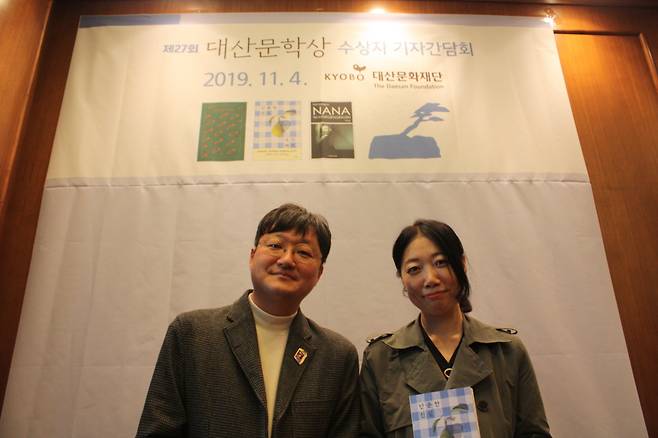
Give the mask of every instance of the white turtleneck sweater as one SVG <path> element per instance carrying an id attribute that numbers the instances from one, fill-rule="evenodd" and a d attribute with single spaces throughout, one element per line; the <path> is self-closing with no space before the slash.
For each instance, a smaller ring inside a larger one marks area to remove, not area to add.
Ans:
<path id="1" fill-rule="evenodd" d="M 271 436 L 275 403 L 280 372 L 285 348 L 291 323 L 297 313 L 287 316 L 278 316 L 272 315 L 259 308 L 253 301 L 252 294 L 249 294 L 249 301 L 255 321 L 258 347 L 265 387 L 267 412 L 268 416 L 268 437 Z"/>

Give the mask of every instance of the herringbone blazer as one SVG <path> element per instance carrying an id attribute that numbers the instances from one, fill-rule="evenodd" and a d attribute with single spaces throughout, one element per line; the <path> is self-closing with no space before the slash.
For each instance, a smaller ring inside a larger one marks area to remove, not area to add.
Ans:
<path id="1" fill-rule="evenodd" d="M 243 438 L 267 438 L 267 415 L 265 390 L 260 361 L 254 320 L 248 301 L 248 291 L 232 305 L 216 309 L 198 310 L 181 314 L 170 324 L 158 358 L 137 432 L 137 437 Z M 341 335 L 321 327 L 303 315 L 300 310 L 292 322 L 285 350 L 275 403 L 272 438 L 350 438 L 358 436 L 358 359 L 355 347 Z M 293 357 L 300 347 L 309 355 L 300 365 Z"/>

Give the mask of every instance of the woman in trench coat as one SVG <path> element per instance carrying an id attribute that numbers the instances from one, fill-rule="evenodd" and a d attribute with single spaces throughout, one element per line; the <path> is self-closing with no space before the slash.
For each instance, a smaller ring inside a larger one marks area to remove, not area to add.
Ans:
<path id="1" fill-rule="evenodd" d="M 527 351 L 513 329 L 497 329 L 467 315 L 472 309 L 469 299 L 470 287 L 466 273 L 464 249 L 458 237 L 448 225 L 432 220 L 417 220 L 414 224 L 403 229 L 393 246 L 393 259 L 403 286 L 403 292 L 420 311 L 419 317 L 394 333 L 371 339 L 364 353 L 361 374 L 361 437 L 413 437 L 409 395 L 463 387 L 473 387 L 480 433 L 482 438 L 551 437 L 538 385 Z"/>

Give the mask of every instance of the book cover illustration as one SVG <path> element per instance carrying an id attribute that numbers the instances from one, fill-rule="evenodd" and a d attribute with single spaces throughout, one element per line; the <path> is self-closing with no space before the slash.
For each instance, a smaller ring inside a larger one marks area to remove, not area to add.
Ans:
<path id="1" fill-rule="evenodd" d="M 311 128 L 312 158 L 354 158 L 353 123 L 351 102 L 311 102 Z"/>
<path id="2" fill-rule="evenodd" d="M 301 106 L 299 101 L 291 100 L 269 100 L 255 102 L 253 141 L 253 160 L 288 160 L 301 159 Z"/>
<path id="3" fill-rule="evenodd" d="M 475 401 L 472 388 L 466 387 L 428 393 L 411 395 L 409 399 L 414 438 L 480 438 Z"/>
<path id="4" fill-rule="evenodd" d="M 438 113 L 450 112 L 448 108 L 438 103 L 428 102 L 416 109 L 410 118 L 414 119 L 413 123 L 404 128 L 399 134 L 376 135 L 371 142 L 369 154 L 369 159 L 378 158 L 392 159 L 409 158 L 441 158 L 440 149 L 435 138 L 426 136 L 408 136 L 411 132 L 418 128 L 421 123 L 430 122 L 439 122 L 445 120 L 435 114 Z M 401 119 L 399 123 L 405 123 Z"/>
<path id="5" fill-rule="evenodd" d="M 215 102 L 213 103 L 203 103 L 202 106 L 197 161 L 235 161 L 244 159 L 244 153 L 246 122 L 246 102 Z"/>

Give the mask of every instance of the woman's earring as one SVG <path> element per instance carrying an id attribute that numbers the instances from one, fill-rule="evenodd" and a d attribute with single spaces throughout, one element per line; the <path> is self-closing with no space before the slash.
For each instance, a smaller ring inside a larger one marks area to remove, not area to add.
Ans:
<path id="1" fill-rule="evenodd" d="M 408 297 L 408 293 L 407 289 L 403 287 L 402 291 L 402 295 L 406 297 Z"/>

